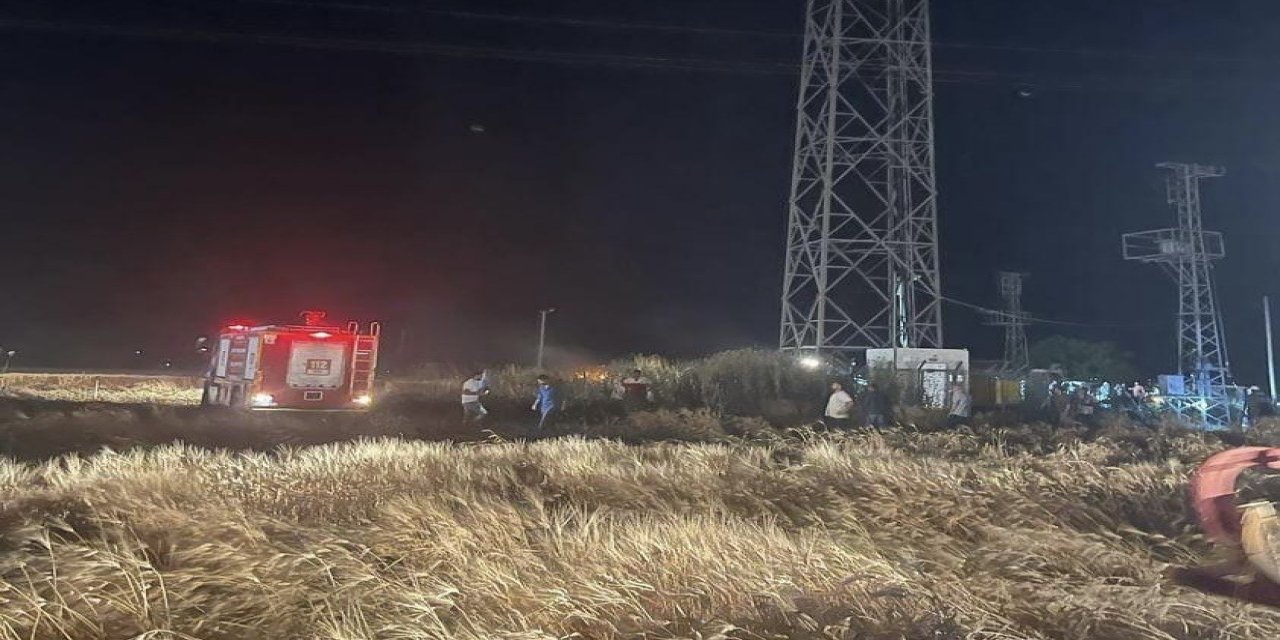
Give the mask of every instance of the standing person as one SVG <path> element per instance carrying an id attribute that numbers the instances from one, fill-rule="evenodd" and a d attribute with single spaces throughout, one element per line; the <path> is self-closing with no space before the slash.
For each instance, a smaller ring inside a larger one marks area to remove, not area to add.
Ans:
<path id="1" fill-rule="evenodd" d="M 487 415 L 487 411 L 481 402 L 481 398 L 489 393 L 489 386 L 483 371 L 476 371 L 467 379 L 463 382 L 461 396 L 464 420 L 471 422 L 480 422 Z"/>
<path id="2" fill-rule="evenodd" d="M 1088 385 L 1081 385 L 1076 392 L 1075 412 L 1080 422 L 1090 427 L 1095 426 L 1094 417 L 1097 403 L 1093 392 Z"/>
<path id="3" fill-rule="evenodd" d="M 950 409 L 948 417 L 948 428 L 954 428 L 968 423 L 971 412 L 971 399 L 963 385 L 958 382 L 953 384 L 951 391 L 950 405 Z"/>
<path id="4" fill-rule="evenodd" d="M 1144 405 L 1147 398 L 1147 390 L 1140 382 L 1135 381 L 1130 389 L 1130 392 L 1135 402 L 1140 406 Z"/>
<path id="5" fill-rule="evenodd" d="M 646 409 L 653 400 L 652 385 L 651 380 L 644 376 L 640 369 L 634 369 L 629 376 L 623 379 L 620 384 L 622 391 L 622 400 L 627 411 L 634 411 Z"/>
<path id="6" fill-rule="evenodd" d="M 868 385 L 865 394 L 864 405 L 867 416 L 867 426 L 874 428 L 882 428 L 888 424 L 888 417 L 891 413 L 887 394 L 874 382 Z"/>
<path id="7" fill-rule="evenodd" d="M 1113 387 L 1114 391 L 1113 393 L 1112 406 L 1114 411 L 1118 415 L 1129 417 L 1133 417 L 1133 403 L 1127 387 L 1122 383 L 1116 383 Z"/>
<path id="8" fill-rule="evenodd" d="M 1063 417 L 1063 425 L 1076 425 L 1079 414 L 1083 385 L 1076 387 L 1066 395 L 1066 410 Z"/>
<path id="9" fill-rule="evenodd" d="M 1068 420 L 1070 411 L 1070 398 L 1062 385 L 1055 389 L 1050 401 L 1051 418 L 1055 426 L 1064 426 Z"/>
<path id="10" fill-rule="evenodd" d="M 1046 395 L 1039 408 L 1042 414 L 1052 423 L 1056 425 L 1058 420 L 1057 415 L 1057 399 L 1061 392 L 1060 380 L 1055 377 L 1051 379 L 1046 388 Z"/>
<path id="11" fill-rule="evenodd" d="M 558 389 L 554 386 L 550 375 L 542 374 L 537 377 L 538 388 L 531 410 L 539 412 L 540 416 L 537 428 L 541 433 L 552 426 L 561 408 L 561 402 Z"/>
<path id="12" fill-rule="evenodd" d="M 853 398 L 845 391 L 841 382 L 833 381 L 830 386 L 831 391 L 826 408 L 823 421 L 828 428 L 836 428 L 847 429 L 850 425 L 850 417 L 854 403 Z"/>
<path id="13" fill-rule="evenodd" d="M 1263 391 L 1257 386 L 1251 386 L 1248 390 L 1248 394 L 1245 400 L 1245 415 L 1249 427 L 1256 427 L 1260 419 L 1267 417 L 1272 417 L 1276 414 L 1274 404 L 1270 395 Z"/>

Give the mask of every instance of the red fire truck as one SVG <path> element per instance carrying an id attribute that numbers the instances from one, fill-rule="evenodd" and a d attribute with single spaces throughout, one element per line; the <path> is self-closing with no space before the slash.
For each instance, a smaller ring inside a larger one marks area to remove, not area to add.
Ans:
<path id="1" fill-rule="evenodd" d="M 255 409 L 333 410 L 361 410 L 371 406 L 378 349 L 380 326 L 375 322 L 363 331 L 358 323 L 350 322 L 344 327 L 326 325 L 324 312 L 303 312 L 304 323 L 300 325 L 226 326 L 210 346 L 211 355 L 202 404 Z"/>

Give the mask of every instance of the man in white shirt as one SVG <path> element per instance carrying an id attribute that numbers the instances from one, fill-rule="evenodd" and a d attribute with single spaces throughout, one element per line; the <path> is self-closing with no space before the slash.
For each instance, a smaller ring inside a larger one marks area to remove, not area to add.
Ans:
<path id="1" fill-rule="evenodd" d="M 489 393 L 489 387 L 483 371 L 476 371 L 462 385 L 461 401 L 465 420 L 472 422 L 479 422 L 487 415 L 487 411 L 480 401 L 481 397 Z"/>
<path id="2" fill-rule="evenodd" d="M 1145 403 L 1148 394 L 1146 389 L 1140 382 L 1135 381 L 1132 386 L 1130 391 L 1132 396 L 1139 405 L 1141 405 Z"/>
<path id="3" fill-rule="evenodd" d="M 828 428 L 834 428 L 847 429 L 850 425 L 850 418 L 854 403 L 853 398 L 843 389 L 843 385 L 839 381 L 831 382 L 831 394 L 828 401 L 823 421 Z"/>

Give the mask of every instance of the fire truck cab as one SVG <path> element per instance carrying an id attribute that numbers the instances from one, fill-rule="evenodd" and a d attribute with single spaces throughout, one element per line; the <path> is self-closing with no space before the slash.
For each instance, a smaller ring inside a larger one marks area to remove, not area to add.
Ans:
<path id="1" fill-rule="evenodd" d="M 364 332 L 356 321 L 342 327 L 326 325 L 324 312 L 303 312 L 304 323 L 300 325 L 226 326 L 210 346 L 211 357 L 201 404 L 260 410 L 275 409 L 310 410 L 363 410 L 371 406 L 380 331 L 379 323 L 371 323 Z"/>

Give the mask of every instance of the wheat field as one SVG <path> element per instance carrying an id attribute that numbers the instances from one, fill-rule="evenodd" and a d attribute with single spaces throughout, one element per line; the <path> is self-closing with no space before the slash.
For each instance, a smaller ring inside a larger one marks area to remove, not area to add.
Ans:
<path id="1" fill-rule="evenodd" d="M 1003 437 L 893 432 L 852 435 L 794 434 L 758 442 L 630 444 L 570 437 L 538 441 L 459 444 L 382 439 L 262 452 L 218 451 L 175 445 L 0 466 L 0 638 L 297 638 L 360 639 L 459 638 L 859 638 L 1003 639 L 1024 638 L 1280 638 L 1280 611 L 1199 594 L 1170 584 L 1161 576 L 1166 567 L 1201 562 L 1208 551 L 1185 515 L 1184 492 L 1189 463 L 1220 446 L 1194 437 L 1176 437 L 1135 457 L 1114 441 L 1076 442 L 1042 454 L 1026 453 Z"/>
<path id="2" fill-rule="evenodd" d="M 0 373 L 0 397 L 37 399 L 48 401 L 75 402 L 144 403 L 180 405 L 194 405 L 200 402 L 202 387 L 200 377 L 186 375 L 83 373 L 15 373 Z"/>

